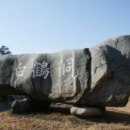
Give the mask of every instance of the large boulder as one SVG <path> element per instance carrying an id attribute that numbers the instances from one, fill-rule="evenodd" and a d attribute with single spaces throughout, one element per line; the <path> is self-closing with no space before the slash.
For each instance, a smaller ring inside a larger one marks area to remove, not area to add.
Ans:
<path id="1" fill-rule="evenodd" d="M 128 98 L 130 94 L 130 79 L 129 81 L 130 73 L 130 36 L 120 36 L 122 37 L 113 38 L 106 41 L 92 48 L 88 49 L 88 48 L 76 50 L 68 50 L 56 53 L 50 54 L 42 54 L 14 55 L 0 56 L 0 95 L 11 95 L 20 94 L 25 95 L 31 99 L 32 101 L 45 103 L 56 102 L 62 102 L 71 104 L 77 107 L 81 108 L 81 106 L 92 108 L 103 108 L 106 106 L 125 106 L 128 101 Z M 22 104 L 27 105 L 26 100 L 14 102 L 14 109 Z M 72 109 L 71 113 L 75 113 L 72 111 L 75 109 Z M 20 112 L 24 110 L 21 108 Z M 28 104 L 27 109 L 29 105 Z"/>
<path id="2" fill-rule="evenodd" d="M 24 55 L 18 55 L 0 56 L 0 94 L 4 95 L 5 94 L 20 94 L 24 95 L 24 94 L 30 97 L 34 100 L 43 101 L 47 102 L 45 101 L 63 102 L 75 104 L 82 96 L 84 92 L 88 89 L 88 84 L 90 80 L 90 68 L 89 70 L 91 58 L 90 57 L 89 49 L 85 48 L 87 49 L 73 50 L 69 50 L 57 53 L 51 54 L 40 54 L 30 55 L 32 54 Z"/>
<path id="3" fill-rule="evenodd" d="M 83 102 L 84 103 L 88 105 L 97 106 L 125 106 L 128 101 L 128 98 L 130 94 L 130 36 L 120 36 L 122 37 L 114 38 L 110 39 L 92 48 L 90 48 L 91 58 L 91 78 L 90 91 L 85 95 Z"/>

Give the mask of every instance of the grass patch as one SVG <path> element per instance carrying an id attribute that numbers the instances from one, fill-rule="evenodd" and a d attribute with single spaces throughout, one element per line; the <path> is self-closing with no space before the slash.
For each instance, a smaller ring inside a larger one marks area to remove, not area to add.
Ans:
<path id="1" fill-rule="evenodd" d="M 128 103 L 127 107 L 119 108 L 107 108 L 107 112 L 108 111 L 105 115 L 101 117 L 81 118 L 71 115 L 70 115 L 69 111 L 69 107 L 59 105 L 59 106 L 49 108 L 47 111 L 38 112 L 25 114 L 24 115 L 20 115 L 10 114 L 12 113 L 8 110 L 0 113 L 0 130 L 129 130 L 130 128 L 130 116 L 129 109 L 130 111 L 130 106 Z"/>

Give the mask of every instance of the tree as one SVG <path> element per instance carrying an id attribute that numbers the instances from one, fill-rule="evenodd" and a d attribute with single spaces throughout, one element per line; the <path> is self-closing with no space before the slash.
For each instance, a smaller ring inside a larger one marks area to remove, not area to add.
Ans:
<path id="1" fill-rule="evenodd" d="M 0 50 L 0 54 L 5 55 L 12 54 L 8 47 L 7 47 L 3 45 L 4 46 L 1 46 Z"/>

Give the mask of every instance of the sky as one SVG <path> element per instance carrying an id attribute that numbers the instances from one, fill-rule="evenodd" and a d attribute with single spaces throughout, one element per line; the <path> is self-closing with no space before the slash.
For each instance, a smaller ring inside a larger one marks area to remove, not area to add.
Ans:
<path id="1" fill-rule="evenodd" d="M 122 35 L 126 35 L 130 34 L 130 0 L 0 0 L 0 46 L 4 45 L 8 47 L 13 54 L 32 53 L 51 53 L 63 50 L 70 49 L 78 49 L 91 47 L 102 42 L 103 41 L 109 38 L 118 36 Z"/>

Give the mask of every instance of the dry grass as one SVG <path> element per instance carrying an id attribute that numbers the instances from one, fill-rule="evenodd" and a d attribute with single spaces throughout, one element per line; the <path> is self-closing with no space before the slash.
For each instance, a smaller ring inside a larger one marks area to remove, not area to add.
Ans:
<path id="1" fill-rule="evenodd" d="M 129 130 L 130 128 L 130 104 L 128 104 L 128 106 L 124 108 L 118 108 L 120 109 L 114 108 L 107 108 L 108 112 L 103 116 L 102 117 L 84 118 L 76 117 L 72 115 L 69 114 L 69 110 L 70 109 L 61 107 L 59 108 L 57 107 L 51 108 L 47 111 L 45 112 L 41 112 L 33 113 L 22 115 L 15 115 L 10 113 L 10 111 L 1 112 L 0 115 L 0 130 Z"/>

